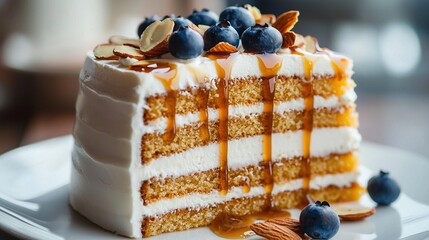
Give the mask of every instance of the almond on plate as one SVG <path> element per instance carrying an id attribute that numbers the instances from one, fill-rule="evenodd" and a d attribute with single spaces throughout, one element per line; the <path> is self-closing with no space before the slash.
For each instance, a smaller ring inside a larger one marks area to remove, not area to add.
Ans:
<path id="1" fill-rule="evenodd" d="M 251 225 L 250 228 L 253 231 L 258 235 L 266 238 L 272 240 L 301 240 L 302 238 L 297 234 L 288 228 L 285 227 L 271 222 L 266 221 L 268 222 L 264 222 L 256 223 Z"/>
<path id="2" fill-rule="evenodd" d="M 341 220 L 348 221 L 358 221 L 368 217 L 376 213 L 376 209 L 374 208 L 362 206 L 358 204 L 356 204 L 356 205 L 344 207 L 335 207 L 333 208 L 336 213 L 337 213 Z"/>
<path id="3" fill-rule="evenodd" d="M 174 22 L 171 18 L 167 18 L 161 22 L 162 21 L 155 21 L 146 28 L 142 34 L 140 41 L 140 49 L 144 55 L 153 57 L 162 55 L 169 52 L 168 43 L 169 38 L 173 31 L 174 26 Z"/>

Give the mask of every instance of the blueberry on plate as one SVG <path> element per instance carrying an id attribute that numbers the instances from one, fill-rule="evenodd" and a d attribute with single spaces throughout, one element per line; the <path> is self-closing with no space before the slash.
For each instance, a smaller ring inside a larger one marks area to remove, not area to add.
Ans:
<path id="1" fill-rule="evenodd" d="M 382 205 L 388 205 L 395 201 L 399 197 L 400 193 L 400 188 L 396 181 L 390 177 L 388 172 L 380 171 L 379 175 L 373 177 L 368 181 L 367 190 L 370 196 L 377 204 Z"/>
<path id="2" fill-rule="evenodd" d="M 159 17 L 155 15 L 155 16 L 150 17 L 146 18 L 145 19 L 138 27 L 137 33 L 139 38 L 140 38 L 144 30 L 152 23 L 157 20 L 161 20 L 160 19 Z"/>
<path id="3" fill-rule="evenodd" d="M 195 58 L 199 56 L 203 51 L 204 43 L 202 36 L 197 32 L 188 27 L 180 27 L 177 31 L 172 33 L 168 41 L 169 49 L 172 55 L 177 58 L 186 60 L 187 59 Z"/>
<path id="4" fill-rule="evenodd" d="M 178 17 L 177 17 L 173 19 L 175 24 L 174 27 L 173 31 L 177 31 L 180 27 L 186 27 L 193 23 L 189 20 L 180 16 Z"/>
<path id="5" fill-rule="evenodd" d="M 262 26 L 258 24 L 251 27 L 244 31 L 241 37 L 242 45 L 246 52 L 255 53 L 274 53 L 278 51 L 281 47 L 283 41 L 281 33 L 276 29 L 266 24 Z"/>
<path id="6" fill-rule="evenodd" d="M 241 36 L 244 31 L 248 28 L 254 25 L 255 25 L 255 20 L 252 14 L 246 9 L 242 7 L 230 6 L 225 9 L 220 15 L 219 20 L 221 21 L 225 20 L 229 21 L 233 28 L 234 27 L 237 31 L 240 36 Z"/>
<path id="7" fill-rule="evenodd" d="M 207 51 L 214 47 L 217 43 L 222 42 L 226 42 L 236 47 L 238 47 L 239 43 L 239 36 L 236 30 L 232 27 L 228 21 L 225 20 L 211 27 L 205 31 L 204 36 L 204 50 Z"/>
<path id="8" fill-rule="evenodd" d="M 205 8 L 204 8 L 200 11 L 194 10 L 192 14 L 186 18 L 188 19 L 196 25 L 204 25 L 211 26 L 215 25 L 218 21 L 219 20 L 219 16 L 215 13 Z"/>
<path id="9" fill-rule="evenodd" d="M 302 210 L 299 218 L 301 230 L 309 236 L 314 239 L 329 239 L 333 237 L 339 230 L 340 222 L 338 215 L 331 209 L 329 203 L 325 201 L 322 202 L 318 201 L 314 203 L 311 203 Z"/>

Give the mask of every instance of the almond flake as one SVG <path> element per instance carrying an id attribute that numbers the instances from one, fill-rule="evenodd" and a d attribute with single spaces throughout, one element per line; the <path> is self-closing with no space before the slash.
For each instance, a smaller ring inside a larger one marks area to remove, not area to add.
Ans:
<path id="1" fill-rule="evenodd" d="M 256 23 L 263 26 L 264 25 L 266 24 L 273 25 L 276 20 L 276 16 L 273 14 L 262 14 L 261 17 L 261 19 L 257 20 Z"/>
<path id="2" fill-rule="evenodd" d="M 374 208 L 366 207 L 358 205 L 354 206 L 342 207 L 335 207 L 333 208 L 336 213 L 337 213 L 341 220 L 348 221 L 357 221 L 362 220 L 376 213 L 376 209 Z"/>
<path id="3" fill-rule="evenodd" d="M 277 19 L 272 26 L 278 30 L 283 34 L 291 30 L 298 21 L 299 11 L 290 11 L 286 12 L 277 17 Z"/>
<path id="4" fill-rule="evenodd" d="M 262 16 L 260 10 L 256 7 L 249 4 L 247 4 L 243 7 L 245 8 L 252 14 L 255 20 L 256 21 L 260 20 Z"/>
<path id="5" fill-rule="evenodd" d="M 282 35 L 283 39 L 282 48 L 288 48 L 294 45 L 296 38 L 296 36 L 294 32 L 290 31 L 288 32 L 287 32 Z"/>
<path id="6" fill-rule="evenodd" d="M 109 43 L 119 45 L 124 45 L 131 46 L 137 48 L 139 48 L 139 40 L 137 39 L 133 39 L 122 36 L 117 36 L 111 36 L 109 39 Z"/>
<path id="7" fill-rule="evenodd" d="M 143 60 L 146 58 L 140 50 L 133 47 L 122 45 L 124 46 L 116 46 L 113 51 L 114 54 L 122 58 L 133 58 L 139 60 Z"/>
<path id="8" fill-rule="evenodd" d="M 233 53 L 238 51 L 238 49 L 234 46 L 226 42 L 219 42 L 213 47 L 209 50 L 208 49 L 208 53 Z"/>
<path id="9" fill-rule="evenodd" d="M 205 31 L 209 29 L 210 27 L 211 26 L 203 25 L 198 25 L 198 27 L 201 31 L 204 36 Z"/>
<path id="10" fill-rule="evenodd" d="M 303 36 L 300 34 L 295 33 L 296 39 L 295 37 L 294 47 L 301 48 L 303 49 L 305 46 L 305 40 L 304 36 Z"/>
<path id="11" fill-rule="evenodd" d="M 318 45 L 317 40 L 317 39 L 309 35 L 304 38 L 305 51 L 306 51 L 313 54 L 317 52 Z"/>
<path id="12" fill-rule="evenodd" d="M 168 40 L 173 31 L 174 26 L 174 22 L 171 18 L 167 18 L 161 22 L 162 21 L 156 21 L 151 24 L 146 28 L 142 34 L 140 42 L 140 49 L 144 55 L 153 57 L 162 55 L 169 52 L 168 44 Z"/>
<path id="13" fill-rule="evenodd" d="M 197 32 L 202 36 L 204 35 L 204 32 L 198 27 L 194 24 L 190 24 L 189 26 L 188 24 L 188 27 Z"/>
<path id="14" fill-rule="evenodd" d="M 114 48 L 118 45 L 110 44 L 102 44 L 96 46 L 93 51 L 96 58 L 100 60 L 116 60 L 120 58 L 113 53 Z"/>

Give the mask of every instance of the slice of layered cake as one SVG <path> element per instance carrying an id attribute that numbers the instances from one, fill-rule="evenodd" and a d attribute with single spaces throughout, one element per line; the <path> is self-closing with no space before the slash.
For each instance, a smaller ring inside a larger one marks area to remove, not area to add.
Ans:
<path id="1" fill-rule="evenodd" d="M 319 46 L 314 38 L 301 36 L 290 31 L 297 21 L 299 12 L 290 11 L 278 16 L 260 14 L 258 9 L 247 5 L 246 7 L 228 7 L 219 16 L 208 10 L 196 11 L 188 19 L 167 17 L 163 21 L 148 17 L 139 28 L 140 40 L 113 36 L 108 43 L 97 46 L 88 56 L 81 72 L 74 133 L 73 166 L 70 188 L 70 203 L 73 208 L 91 221 L 112 232 L 131 237 L 143 237 L 208 225 L 220 217 L 252 215 L 260 219 L 287 213 L 278 209 L 302 207 L 309 198 L 334 202 L 358 200 L 363 190 L 357 183 L 358 156 L 357 152 L 361 138 L 357 130 L 358 120 L 354 102 L 356 98 L 350 59 Z"/>

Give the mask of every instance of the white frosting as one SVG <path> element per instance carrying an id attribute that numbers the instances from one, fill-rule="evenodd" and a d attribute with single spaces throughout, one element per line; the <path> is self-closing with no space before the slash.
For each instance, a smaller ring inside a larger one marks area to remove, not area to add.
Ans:
<path id="1" fill-rule="evenodd" d="M 314 96 L 314 108 L 316 109 L 327 108 L 341 111 L 343 106 L 353 103 L 357 97 L 353 89 L 349 89 L 344 95 L 338 96 L 331 96 L 327 98 L 324 98 L 320 96 Z M 228 106 L 229 117 L 244 117 L 257 114 L 262 114 L 264 107 L 263 103 L 247 106 Z M 281 114 L 285 112 L 294 111 L 304 111 L 304 98 L 299 98 L 277 104 L 276 103 L 272 112 Z M 148 122 L 144 127 L 144 133 L 164 133 L 169 119 L 162 117 Z M 175 117 L 176 127 L 181 127 L 200 122 L 199 111 L 194 113 L 178 114 Z M 208 121 L 217 120 L 219 116 L 219 113 L 217 109 L 208 108 Z"/>
<path id="2" fill-rule="evenodd" d="M 140 171 L 140 178 L 146 180 L 155 177 L 179 176 L 188 174 L 199 171 L 204 171 L 219 167 L 219 144 L 215 143 L 206 146 L 196 147 L 184 152 L 152 160 L 147 164 L 143 165 Z M 315 157 L 321 157 L 326 156 L 332 153 L 346 153 L 358 149 L 361 137 L 356 128 L 342 127 L 339 128 L 325 128 L 313 129 L 311 140 L 310 156 Z M 233 140 L 228 141 L 228 165 L 230 169 L 238 169 L 250 165 L 257 165 L 262 159 L 263 154 L 262 135 Z M 272 160 L 275 162 L 285 158 L 291 158 L 298 157 L 303 155 L 302 145 L 303 139 L 303 132 L 301 130 L 285 133 L 278 133 L 272 134 Z"/>
<path id="3" fill-rule="evenodd" d="M 174 156 L 157 158 L 145 166 L 141 166 L 141 138 L 144 132 L 162 131 L 164 124 L 162 119 L 150 126 L 143 126 L 143 108 L 147 107 L 145 101 L 146 97 L 156 94 L 165 94 L 166 90 L 161 82 L 152 74 L 128 70 L 126 66 L 134 61 L 124 58 L 121 65 L 118 61 L 103 61 L 95 60 L 93 54 L 89 52 L 80 76 L 80 87 L 76 107 L 76 121 L 74 131 L 75 145 L 73 151 L 73 168 L 70 186 L 70 202 L 72 207 L 92 221 L 116 233 L 137 238 L 141 237 L 140 227 L 143 215 L 156 212 L 154 206 L 143 208 L 140 192 L 141 181 L 151 176 L 173 176 L 194 171 L 200 171 L 203 166 L 213 168 L 218 164 L 218 148 L 217 144 L 195 149 Z M 356 149 L 361 137 L 354 128 L 326 129 L 315 129 L 311 141 L 311 155 L 322 156 L 333 152 L 342 153 Z M 171 86 L 175 89 L 185 89 L 203 84 L 211 84 L 211 80 L 217 77 L 214 61 L 204 57 L 200 57 L 191 61 L 175 61 L 179 74 Z M 262 138 L 258 136 L 229 142 L 229 166 L 234 169 L 261 161 Z M 290 156 L 298 156 L 302 154 L 302 132 L 297 131 L 283 134 L 273 134 L 273 159 Z M 256 56 L 248 54 L 238 54 L 234 63 L 231 67 L 231 78 L 244 78 L 250 76 L 261 76 Z M 283 60 L 279 75 L 296 76 L 304 76 L 303 57 L 286 53 L 277 55 Z M 329 55 L 305 55 L 314 61 L 313 75 L 334 75 Z M 316 107 L 329 107 L 334 108 L 355 101 L 354 91 L 350 90 L 343 96 L 324 99 L 315 98 Z M 302 109 L 302 98 L 277 105 L 275 111 L 282 112 L 294 109 Z M 262 112 L 260 105 L 247 108 L 231 108 L 230 114 L 242 115 Z M 336 178 L 325 180 L 314 180 L 311 187 L 324 186 L 330 182 L 337 183 L 342 181 Z M 178 124 L 191 123 L 195 116 L 177 116 Z M 195 152 L 191 159 L 186 157 L 187 165 L 177 166 L 185 156 Z M 274 188 L 299 187 L 299 183 L 290 182 L 284 186 L 278 186 Z M 352 64 L 350 60 L 345 72 L 350 77 L 352 73 Z M 217 112 L 209 109 L 209 117 L 215 120 Z M 252 188 L 255 194 L 260 194 L 258 188 Z M 160 212 L 168 210 L 160 205 Z M 207 161 L 202 164 L 203 153 Z M 212 199 L 209 194 L 205 199 Z M 230 194 L 236 194 L 234 189 Z"/>
<path id="4" fill-rule="evenodd" d="M 160 200 L 152 204 L 143 207 L 143 214 L 149 216 L 153 216 L 167 213 L 173 210 L 178 209 L 190 208 L 195 209 L 225 202 L 233 199 L 245 197 L 253 197 L 266 194 L 265 190 L 263 186 L 259 186 L 257 187 L 252 187 L 248 193 L 244 192 L 242 187 L 234 187 L 228 191 L 227 196 L 221 196 L 218 191 L 213 191 L 208 194 L 195 193 L 180 197 L 169 199 Z M 336 186 L 341 187 L 350 186 L 352 183 L 357 181 L 358 173 L 354 172 L 348 172 L 350 173 L 334 174 L 314 177 L 310 182 L 310 189 L 321 189 L 330 186 Z M 303 184 L 303 179 L 295 179 L 283 184 L 275 184 L 272 193 L 274 195 L 283 192 L 301 189 Z"/>

